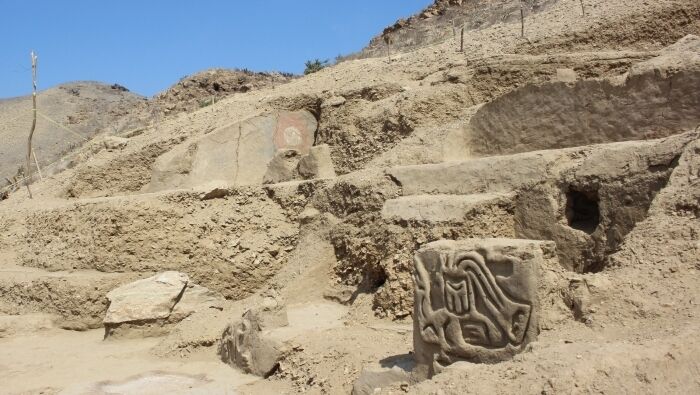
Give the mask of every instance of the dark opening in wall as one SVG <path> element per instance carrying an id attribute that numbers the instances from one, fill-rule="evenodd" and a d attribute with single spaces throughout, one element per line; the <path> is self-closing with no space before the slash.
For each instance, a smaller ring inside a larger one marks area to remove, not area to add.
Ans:
<path id="1" fill-rule="evenodd" d="M 372 276 L 371 283 L 372 281 L 372 285 L 375 290 L 381 287 L 386 283 L 387 277 L 386 273 L 382 270 L 374 276 Z"/>
<path id="2" fill-rule="evenodd" d="M 598 226 L 600 221 L 599 200 L 597 191 L 581 191 L 570 187 L 566 195 L 567 200 L 566 209 L 566 215 L 569 226 L 575 229 L 583 231 L 591 235 Z"/>

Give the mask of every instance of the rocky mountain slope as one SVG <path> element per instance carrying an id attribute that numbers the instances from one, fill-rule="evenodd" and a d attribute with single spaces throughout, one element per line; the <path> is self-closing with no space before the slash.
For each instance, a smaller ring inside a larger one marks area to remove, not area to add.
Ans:
<path id="1" fill-rule="evenodd" d="M 199 109 L 166 117 L 109 149 L 96 141 L 78 149 L 76 166 L 32 185 L 34 200 L 22 188 L 0 203 L 0 377 L 9 393 L 122 393 L 171 389 L 176 393 L 461 393 L 698 392 L 698 345 L 693 336 L 699 327 L 698 286 L 700 187 L 698 180 L 700 105 L 700 5 L 695 1 L 586 1 L 586 16 L 581 18 L 579 2 L 556 1 L 527 17 L 526 40 L 520 37 L 520 21 L 503 20 L 466 32 L 464 53 L 454 38 L 391 56 L 350 60 L 287 83 L 236 94 Z M 115 310 L 120 314 L 118 337 L 112 329 Z M 479 9 L 486 15 L 495 1 Z"/>
<path id="2" fill-rule="evenodd" d="M 522 1 L 504 0 L 437 0 L 415 16 L 398 20 L 395 24 L 388 27 L 379 35 L 373 38 L 368 45 L 359 52 L 348 56 L 342 59 L 353 59 L 377 56 L 387 56 L 392 51 L 406 51 L 441 42 L 447 39 L 461 37 L 461 30 L 469 31 L 483 29 L 498 23 L 520 23 L 521 11 L 523 16 L 529 16 L 534 13 L 543 11 L 558 0 L 526 0 Z"/>
<path id="3" fill-rule="evenodd" d="M 245 93 L 252 90 L 271 87 L 288 82 L 294 77 L 290 74 L 278 73 L 253 72 L 248 70 L 210 69 L 186 77 L 165 91 L 157 95 L 154 99 L 155 104 L 167 115 L 185 111 L 192 111 L 212 104 L 216 101 L 235 93 Z"/>

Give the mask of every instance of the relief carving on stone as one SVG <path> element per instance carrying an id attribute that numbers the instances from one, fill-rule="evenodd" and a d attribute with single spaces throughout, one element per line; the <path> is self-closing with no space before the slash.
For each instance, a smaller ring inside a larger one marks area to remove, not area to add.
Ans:
<path id="1" fill-rule="evenodd" d="M 476 362 L 494 362 L 510 358 L 536 336 L 536 325 L 534 318 L 534 289 L 533 262 L 526 262 L 518 257 L 501 253 L 498 246 L 479 246 L 474 249 L 457 248 L 430 248 L 420 250 L 415 257 L 414 341 L 419 362 L 447 365 L 460 360 Z"/>

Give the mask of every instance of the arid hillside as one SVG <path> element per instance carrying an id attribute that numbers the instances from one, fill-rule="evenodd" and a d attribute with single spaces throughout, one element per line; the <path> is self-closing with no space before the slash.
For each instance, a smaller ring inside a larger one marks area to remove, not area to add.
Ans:
<path id="1" fill-rule="evenodd" d="M 186 77 L 165 91 L 157 95 L 154 99 L 154 103 L 164 113 L 168 115 L 184 111 L 193 111 L 212 104 L 216 101 L 236 93 L 245 93 L 250 91 L 274 86 L 288 82 L 292 79 L 294 75 L 283 73 L 276 73 L 254 72 L 247 70 L 210 69 Z"/>
<path id="2" fill-rule="evenodd" d="M 522 1 L 506 0 L 437 0 L 418 14 L 405 19 L 398 20 L 395 24 L 385 28 L 383 32 L 371 40 L 369 44 L 359 52 L 348 56 L 347 59 L 353 59 L 378 56 L 386 56 L 393 51 L 400 51 L 414 50 L 429 45 L 460 37 L 462 29 L 466 31 L 483 29 L 498 23 L 520 23 L 521 11 L 524 17 L 544 10 L 559 0 L 526 0 Z"/>
<path id="3" fill-rule="evenodd" d="M 185 80 L 156 100 L 173 102 L 172 112 L 114 140 L 98 137 L 75 149 L 69 168 L 31 184 L 32 200 L 24 187 L 0 200 L 0 380 L 6 393 L 85 394 L 136 393 L 294 394 L 419 394 L 700 393 L 700 343 L 694 337 L 700 326 L 700 4 L 695 0 L 642 1 L 584 0 L 548 2 L 525 16 L 524 35 L 519 18 L 502 18 L 510 3 L 441 1 L 403 24 L 440 31 L 451 14 L 484 21 L 465 30 L 464 51 L 460 51 L 460 37 L 425 35 L 419 47 L 395 47 L 393 53 L 348 60 L 303 77 L 283 81 L 262 79 L 256 89 L 240 90 L 239 76 L 232 76 L 231 94 L 200 106 L 212 94 L 207 73 Z"/>
<path id="4" fill-rule="evenodd" d="M 34 149 L 40 167 L 47 167 L 46 172 L 52 172 L 56 166 L 52 164 L 99 133 L 117 134 L 146 124 L 134 114 L 140 114 L 146 107 L 146 100 L 118 85 L 109 85 L 92 82 L 75 82 L 59 86 L 39 92 L 37 100 L 38 117 L 34 143 Z M 0 146 L 0 186 L 8 185 L 8 179 L 21 178 L 25 168 L 27 140 L 32 119 L 32 106 L 31 95 L 17 98 L 0 100 L 0 132 L 3 142 Z"/>

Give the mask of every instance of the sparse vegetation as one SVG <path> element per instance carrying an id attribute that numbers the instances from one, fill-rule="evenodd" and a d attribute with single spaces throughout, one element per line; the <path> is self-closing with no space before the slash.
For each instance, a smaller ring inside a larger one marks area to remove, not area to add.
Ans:
<path id="1" fill-rule="evenodd" d="M 311 74 L 317 72 L 321 70 L 329 65 L 329 60 L 325 60 L 316 59 L 312 60 L 309 60 L 305 62 L 305 67 L 304 74 L 306 75 Z"/>
<path id="2" fill-rule="evenodd" d="M 129 92 L 129 89 L 117 83 L 115 83 L 110 86 L 111 88 L 112 89 L 124 92 Z"/>
<path id="3" fill-rule="evenodd" d="M 202 108 L 207 107 L 213 104 L 214 104 L 215 100 L 213 97 L 212 97 L 202 100 L 199 101 L 199 108 Z"/>

